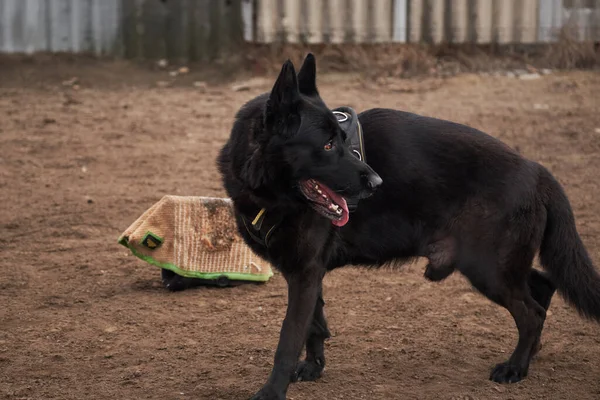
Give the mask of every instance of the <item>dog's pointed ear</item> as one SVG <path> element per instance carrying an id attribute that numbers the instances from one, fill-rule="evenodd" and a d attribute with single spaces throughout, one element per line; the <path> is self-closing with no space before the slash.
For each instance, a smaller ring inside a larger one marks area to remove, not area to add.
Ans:
<path id="1" fill-rule="evenodd" d="M 268 106 L 273 113 L 282 112 L 290 112 L 294 109 L 300 98 L 296 73 L 292 62 L 288 59 L 283 65 L 279 75 L 271 91 L 269 99 Z"/>
<path id="2" fill-rule="evenodd" d="M 267 102 L 264 117 L 265 123 L 269 132 L 287 137 L 291 137 L 298 131 L 300 124 L 300 118 L 299 109 L 301 100 L 296 73 L 293 65 L 291 61 L 287 60 L 283 65 L 280 73 L 274 85 Z"/>
<path id="3" fill-rule="evenodd" d="M 307 96 L 311 96 L 318 95 L 318 92 L 316 84 L 316 61 L 314 56 L 311 52 L 307 54 L 298 74 L 299 90 L 300 93 Z"/>

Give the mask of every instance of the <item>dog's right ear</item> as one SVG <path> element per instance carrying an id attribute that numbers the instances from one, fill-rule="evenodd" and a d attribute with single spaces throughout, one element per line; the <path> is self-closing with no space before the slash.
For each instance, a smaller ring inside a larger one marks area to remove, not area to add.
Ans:
<path id="1" fill-rule="evenodd" d="M 268 110 L 273 113 L 288 113 L 295 110 L 300 100 L 300 98 L 296 73 L 292 62 L 288 59 L 283 65 L 279 75 L 272 89 L 267 105 Z"/>
<path id="2" fill-rule="evenodd" d="M 314 55 L 310 52 L 306 57 L 300 70 L 298 74 L 299 90 L 303 95 L 310 96 L 317 96 L 319 95 L 316 84 L 316 61 Z"/>
<path id="3" fill-rule="evenodd" d="M 288 59 L 283 65 L 280 73 L 273 87 L 266 105 L 265 118 L 265 122 L 270 131 L 285 136 L 293 136 L 298 129 L 300 124 L 299 107 L 301 100 L 296 73 L 292 62 Z"/>

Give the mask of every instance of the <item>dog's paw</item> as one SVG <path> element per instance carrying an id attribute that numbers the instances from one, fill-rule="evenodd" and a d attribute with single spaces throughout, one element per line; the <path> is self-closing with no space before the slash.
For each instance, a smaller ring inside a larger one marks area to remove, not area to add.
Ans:
<path id="1" fill-rule="evenodd" d="M 301 361 L 298 365 L 294 374 L 292 378 L 292 382 L 309 381 L 314 381 L 320 378 L 322 374 L 324 368 L 323 364 L 315 361 Z"/>
<path id="2" fill-rule="evenodd" d="M 517 365 L 512 364 L 509 362 L 505 362 L 496 365 L 493 369 L 490 376 L 490 380 L 499 383 L 515 383 L 520 381 L 527 376 L 527 370 Z"/>
<path id="3" fill-rule="evenodd" d="M 285 397 L 286 399 L 285 393 L 279 393 L 267 387 L 263 387 L 260 391 L 250 398 L 250 400 L 286 400 Z"/>

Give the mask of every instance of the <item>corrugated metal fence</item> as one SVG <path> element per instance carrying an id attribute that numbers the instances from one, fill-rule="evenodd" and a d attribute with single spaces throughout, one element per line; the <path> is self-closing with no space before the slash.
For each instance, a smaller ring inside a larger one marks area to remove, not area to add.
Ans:
<path id="1" fill-rule="evenodd" d="M 233 49 L 242 41 L 265 43 L 281 42 L 296 43 L 375 43 L 379 42 L 524 43 L 555 41 L 561 29 L 566 26 L 580 40 L 600 40 L 600 0 L 168 0 L 164 2 L 159 0 L 0 0 L 0 52 L 90 52 L 137 58 L 158 58 L 208 60 Z"/>
<path id="2" fill-rule="evenodd" d="M 119 0 L 73 1 L 7 0 L 0 0 L 0 50 L 6 52 L 24 52 L 31 53 L 37 51 L 70 52 L 93 51 L 97 53 L 111 53 L 117 50 L 117 40 L 119 28 Z"/>
<path id="3" fill-rule="evenodd" d="M 253 27 L 247 30 L 246 40 L 267 43 L 276 41 L 318 43 L 324 42 L 331 43 L 351 42 L 364 43 L 386 42 L 467 43 L 530 43 L 555 41 L 563 27 L 569 25 L 576 38 L 582 40 L 600 40 L 600 1 L 596 0 L 322 0 L 261 0 L 254 3 L 256 19 L 252 20 Z"/>
<path id="4" fill-rule="evenodd" d="M 164 2 L 159 0 L 0 0 L 0 52 L 16 53 L 20 52 L 31 53 L 40 51 L 53 52 L 89 52 L 136 58 L 160 58 L 200 60 L 213 58 L 223 52 L 232 49 L 243 40 L 243 26 L 241 10 L 241 0 L 168 0 Z"/>

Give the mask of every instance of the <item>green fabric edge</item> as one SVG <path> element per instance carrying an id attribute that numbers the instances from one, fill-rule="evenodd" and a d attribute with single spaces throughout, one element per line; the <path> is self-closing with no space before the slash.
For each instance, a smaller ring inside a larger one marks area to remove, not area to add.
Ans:
<path id="1" fill-rule="evenodd" d="M 129 246 L 125 237 L 120 237 L 118 243 L 129 249 L 135 256 L 150 264 L 163 269 L 167 269 L 172 271 L 179 275 L 190 278 L 194 278 L 211 280 L 215 280 L 222 276 L 226 276 L 228 279 L 235 280 L 262 282 L 267 282 L 274 274 L 270 269 L 268 274 L 250 274 L 226 272 L 218 273 L 207 273 L 186 271 L 181 269 L 175 265 L 170 263 L 163 263 L 156 260 L 149 256 L 144 255 L 140 253 L 134 248 Z"/>

